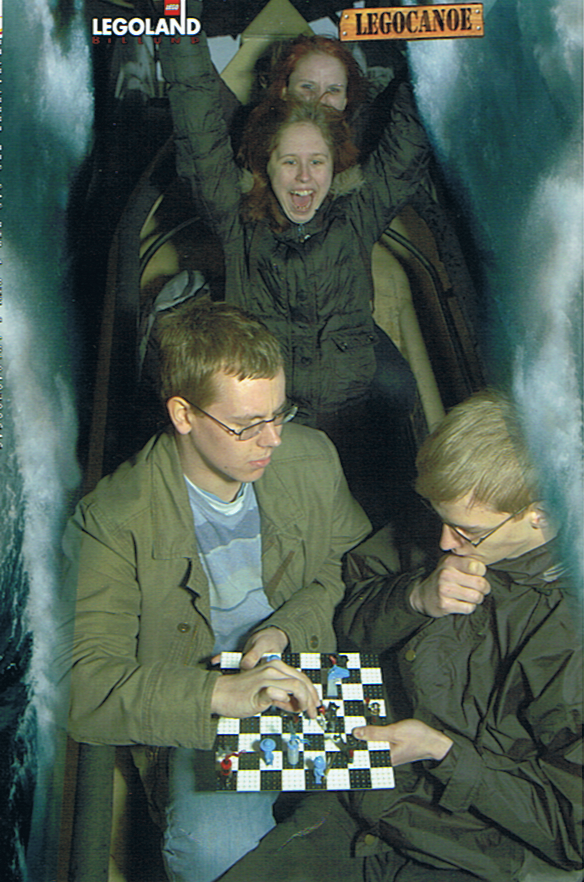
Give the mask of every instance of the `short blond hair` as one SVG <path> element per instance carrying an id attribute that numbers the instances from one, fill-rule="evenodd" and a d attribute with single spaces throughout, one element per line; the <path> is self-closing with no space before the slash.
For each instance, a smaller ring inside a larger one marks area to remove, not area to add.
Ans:
<path id="1" fill-rule="evenodd" d="M 416 462 L 418 475 L 415 486 L 418 493 L 433 503 L 455 501 L 469 494 L 471 503 L 480 503 L 500 512 L 511 513 L 520 511 L 539 498 L 536 471 L 530 456 L 516 408 L 508 397 L 499 391 L 489 389 L 477 393 L 453 408 L 425 441 L 419 451 Z"/>
<path id="2" fill-rule="evenodd" d="M 224 302 L 214 302 L 206 298 L 191 301 L 160 317 L 156 335 L 158 347 L 159 394 L 164 405 L 173 396 L 181 396 L 204 409 L 215 400 L 214 378 L 221 371 L 242 380 L 248 378 L 274 378 L 283 367 L 282 355 L 278 341 L 262 323 L 239 308 Z"/>

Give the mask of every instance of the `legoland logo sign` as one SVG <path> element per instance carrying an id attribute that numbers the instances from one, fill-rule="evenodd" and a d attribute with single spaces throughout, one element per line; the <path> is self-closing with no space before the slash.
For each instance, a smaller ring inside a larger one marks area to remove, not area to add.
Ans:
<path id="1" fill-rule="evenodd" d="M 197 35 L 201 29 L 200 19 L 186 17 L 186 0 L 165 0 L 164 7 L 164 15 L 157 19 L 134 17 L 129 19 L 121 17 L 113 18 L 92 18 L 92 36 L 95 42 L 99 42 L 99 37 L 124 37 L 129 36 L 138 37 L 147 36 L 158 37 L 165 36 L 176 37 Z"/>

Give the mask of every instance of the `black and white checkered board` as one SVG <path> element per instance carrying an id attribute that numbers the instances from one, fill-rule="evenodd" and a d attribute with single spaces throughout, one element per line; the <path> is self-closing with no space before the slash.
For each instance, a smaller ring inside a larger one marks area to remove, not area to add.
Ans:
<path id="1" fill-rule="evenodd" d="M 369 707 L 382 721 L 385 716 L 384 690 L 377 656 L 357 653 L 339 653 L 343 677 L 333 688 L 335 696 L 330 698 L 327 678 L 334 661 L 331 656 L 314 653 L 286 653 L 281 657 L 286 663 L 303 671 L 315 685 L 329 718 L 322 713 L 316 721 L 301 714 L 292 715 L 273 708 L 248 719 L 220 718 L 216 743 L 216 781 L 218 790 L 243 792 L 372 789 L 393 788 L 394 782 L 388 742 L 365 742 L 352 738 L 352 730 L 371 721 Z M 239 669 L 241 653 L 221 653 L 221 668 L 226 674 Z M 290 762 L 289 741 L 295 735 L 300 739 L 298 761 L 295 765 Z M 267 737 L 274 743 L 270 764 L 260 744 Z M 326 770 L 320 780 L 314 769 L 323 758 Z"/>

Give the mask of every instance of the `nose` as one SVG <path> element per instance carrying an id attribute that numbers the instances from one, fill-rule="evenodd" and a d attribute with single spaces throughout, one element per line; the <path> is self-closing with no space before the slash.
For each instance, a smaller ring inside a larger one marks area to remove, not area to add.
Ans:
<path id="1" fill-rule="evenodd" d="M 440 547 L 442 551 L 452 551 L 463 546 L 465 540 L 447 525 L 443 524 L 440 540 Z"/>
<path id="2" fill-rule="evenodd" d="M 278 447 L 282 443 L 281 438 L 281 426 L 275 426 L 273 422 L 268 422 L 263 426 L 258 438 L 258 445 L 264 448 L 273 448 Z"/>
<path id="3" fill-rule="evenodd" d="M 311 176 L 310 171 L 310 164 L 306 161 L 300 161 L 298 164 L 296 178 L 300 181 L 309 181 Z"/>

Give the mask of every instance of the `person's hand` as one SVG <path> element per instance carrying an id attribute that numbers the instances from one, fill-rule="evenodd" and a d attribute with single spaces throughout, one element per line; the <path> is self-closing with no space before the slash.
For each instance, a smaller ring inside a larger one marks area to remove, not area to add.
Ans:
<path id="1" fill-rule="evenodd" d="M 354 728 L 352 735 L 360 740 L 375 741 L 386 741 L 390 743 L 392 766 L 423 760 L 442 760 L 449 751 L 453 743 L 451 739 L 443 733 L 416 719 L 406 719 L 395 723 L 384 726 L 367 726 Z"/>
<path id="2" fill-rule="evenodd" d="M 246 670 L 255 667 L 260 660 L 264 655 L 279 654 L 283 652 L 288 644 L 288 637 L 281 629 L 274 627 L 269 627 L 253 633 L 245 645 L 243 656 L 240 663 L 240 668 Z"/>
<path id="3" fill-rule="evenodd" d="M 451 554 L 444 557 L 430 576 L 414 585 L 409 597 L 410 606 L 416 611 L 432 617 L 441 617 L 453 614 L 471 614 L 491 590 L 485 575 L 486 567 L 483 562 L 475 558 Z"/>
<path id="4" fill-rule="evenodd" d="M 293 713 L 306 711 L 310 718 L 315 719 L 320 700 L 314 686 L 306 675 L 277 659 L 267 662 L 262 662 L 250 670 L 220 676 L 216 681 L 211 702 L 211 713 L 219 715 L 240 718 L 252 716 L 263 711 L 272 705 Z"/>

